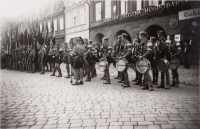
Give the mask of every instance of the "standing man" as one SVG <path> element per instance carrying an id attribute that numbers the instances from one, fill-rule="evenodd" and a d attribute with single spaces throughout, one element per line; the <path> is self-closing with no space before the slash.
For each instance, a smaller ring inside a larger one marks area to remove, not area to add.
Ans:
<path id="1" fill-rule="evenodd" d="M 64 77 L 66 78 L 70 78 L 70 71 L 69 64 L 68 59 L 69 61 L 68 57 L 69 59 L 70 49 L 68 47 L 67 43 L 64 43 L 64 47 L 65 51 L 64 49 L 64 55 L 63 60 L 66 64 L 67 76 Z"/>
<path id="2" fill-rule="evenodd" d="M 76 85 L 83 84 L 83 71 L 82 67 L 83 69 L 84 58 L 83 60 L 84 56 L 83 58 L 84 52 L 84 48 L 82 46 L 83 42 L 84 43 L 81 37 L 77 37 L 76 39 L 75 37 L 75 42 L 77 46 L 74 46 L 72 51 L 73 61 L 73 65 L 75 77 L 76 80 L 74 84 L 71 85 Z"/>
<path id="3" fill-rule="evenodd" d="M 109 46 L 109 38 L 108 37 L 104 37 L 102 40 L 103 44 L 102 48 L 103 46 L 103 58 L 100 60 L 106 60 L 107 61 L 106 64 L 104 73 L 104 77 L 100 79 L 106 80 L 107 81 L 102 84 L 111 84 L 110 80 L 109 67 L 112 62 L 113 64 L 113 59 L 111 55 L 112 53 L 112 48 L 113 47 Z"/>
<path id="4" fill-rule="evenodd" d="M 41 67 L 41 72 L 40 73 L 41 75 L 45 73 L 45 51 L 42 45 L 39 52 L 38 51 L 40 65 Z"/>
<path id="5" fill-rule="evenodd" d="M 55 68 L 57 69 L 58 73 L 59 74 L 55 77 L 62 77 L 62 75 L 60 65 L 62 62 L 62 55 L 63 51 L 60 45 L 60 43 L 57 43 L 56 45 L 55 58 Z M 55 74 L 55 73 L 54 72 L 54 74 Z"/>
<path id="6" fill-rule="evenodd" d="M 151 57 L 152 49 L 152 43 L 148 41 L 147 37 L 147 33 L 145 31 L 141 31 L 139 37 L 140 35 L 141 45 L 141 56 L 139 56 L 139 59 L 141 59 L 145 58 L 149 60 L 150 55 Z M 153 91 L 154 90 L 153 88 L 152 81 L 151 77 L 149 73 L 149 70 L 147 70 L 144 74 L 145 83 L 145 87 L 141 89 L 144 90 L 148 90 L 149 88 L 149 91 Z"/>
<path id="7" fill-rule="evenodd" d="M 183 43 L 184 47 L 183 51 L 184 59 L 184 68 L 186 69 L 190 69 L 190 62 L 191 48 L 192 41 L 190 37 L 187 35 L 186 34 L 183 38 Z"/>
<path id="8" fill-rule="evenodd" d="M 157 61 L 157 54 L 160 54 L 158 53 L 157 52 L 157 46 L 156 37 L 150 37 L 150 42 L 151 42 L 153 46 L 151 47 L 153 48 L 152 51 L 152 58 L 151 67 L 153 78 L 153 79 L 152 83 L 156 85 L 158 85 L 158 79 L 159 73 L 156 65 Z"/>
<path id="9" fill-rule="evenodd" d="M 181 51 L 181 49 L 180 42 L 175 41 L 174 39 L 175 35 L 173 34 L 171 34 L 170 37 L 171 42 L 170 49 L 170 60 L 174 58 L 178 59 L 180 55 Z M 170 86 L 180 87 L 179 86 L 179 81 L 178 66 L 176 69 L 172 70 L 172 84 Z"/>
<path id="10" fill-rule="evenodd" d="M 124 85 L 121 86 L 124 87 L 130 87 L 130 85 L 127 71 L 128 67 L 128 65 L 132 63 L 132 57 L 131 59 L 132 53 L 132 45 L 133 44 L 129 43 L 128 42 L 127 46 L 126 50 L 127 49 L 124 55 L 122 55 L 124 56 L 120 58 L 125 58 L 128 62 L 128 64 L 126 64 L 126 67 L 122 73 L 122 79 L 120 80 L 124 80 Z"/>

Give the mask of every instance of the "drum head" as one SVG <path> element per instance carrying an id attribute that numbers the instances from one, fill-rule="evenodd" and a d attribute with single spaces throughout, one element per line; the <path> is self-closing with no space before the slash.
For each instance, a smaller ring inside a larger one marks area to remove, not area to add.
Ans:
<path id="1" fill-rule="evenodd" d="M 105 61 L 101 61 L 100 60 L 98 69 L 102 72 L 105 70 L 106 66 L 106 62 Z"/>
<path id="2" fill-rule="evenodd" d="M 156 64 L 156 65 L 158 69 L 158 71 L 163 72 L 164 72 L 169 68 L 169 64 L 167 60 L 166 59 L 163 59 L 159 60 Z"/>
<path id="3" fill-rule="evenodd" d="M 121 59 L 117 61 L 116 66 L 117 71 L 121 72 L 125 69 L 126 65 L 125 61 L 122 59 Z"/>
<path id="4" fill-rule="evenodd" d="M 145 73 L 149 68 L 149 65 L 147 61 L 145 60 L 140 60 L 136 62 L 136 66 L 137 70 L 141 73 Z"/>
<path id="5" fill-rule="evenodd" d="M 173 59 L 170 61 L 169 68 L 169 69 L 173 70 L 177 68 L 178 68 L 179 64 L 179 60 L 177 59 Z"/>

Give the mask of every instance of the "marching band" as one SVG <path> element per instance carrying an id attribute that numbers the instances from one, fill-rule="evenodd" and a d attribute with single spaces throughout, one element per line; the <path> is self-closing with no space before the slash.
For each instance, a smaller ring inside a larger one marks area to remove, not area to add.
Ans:
<path id="1" fill-rule="evenodd" d="M 83 39 L 79 37 L 74 38 L 74 42 L 70 47 L 68 43 L 64 43 L 64 50 L 61 45 L 62 44 L 56 43 L 57 44 L 50 43 L 50 46 L 42 45 L 38 51 L 35 47 L 31 46 L 20 46 L 17 50 L 8 52 L 10 53 L 8 54 L 4 51 L 3 55 L 3 59 L 7 59 L 6 64 L 8 69 L 18 70 L 21 71 L 26 71 L 34 74 L 36 70 L 41 70 L 40 74 L 45 74 L 45 66 L 48 70 L 48 63 L 50 66 L 51 76 L 55 76 L 57 70 L 59 74 L 55 77 L 62 77 L 62 74 L 60 66 L 62 62 L 66 63 L 67 76 L 65 78 L 71 78 L 71 83 L 73 74 L 76 81 L 71 85 L 76 85 L 83 84 L 83 77 L 87 76 L 85 82 L 89 82 L 93 78 L 97 76 L 95 64 L 98 62 L 98 67 L 100 71 L 104 72 L 103 77 L 100 79 L 106 81 L 102 84 L 111 84 L 109 67 L 112 63 L 118 72 L 118 75 L 113 79 L 119 79 L 118 83 L 123 83 L 122 87 L 130 87 L 129 77 L 127 71 L 129 68 L 134 70 L 135 74 L 134 85 L 138 85 L 143 86 L 142 90 L 146 90 L 153 91 L 156 84 L 158 88 L 170 89 L 171 86 L 179 87 L 179 76 L 178 72 L 179 62 L 179 58 L 181 51 L 180 42 L 175 40 L 175 34 L 168 35 L 166 40 L 163 30 L 159 30 L 157 33 L 158 40 L 156 37 L 150 37 L 150 40 L 147 39 L 148 35 L 145 31 L 138 32 L 135 39 L 133 39 L 133 44 L 128 39 L 128 34 L 124 33 L 118 36 L 118 39 L 114 46 L 109 45 L 109 37 L 102 37 L 102 44 L 93 42 L 91 40 L 87 43 L 84 43 Z M 170 79 L 169 70 L 173 71 L 172 72 L 172 83 L 170 84 Z M 160 73 L 161 80 L 159 85 L 158 82 L 159 72 Z M 150 74 L 150 69 L 153 74 Z"/>

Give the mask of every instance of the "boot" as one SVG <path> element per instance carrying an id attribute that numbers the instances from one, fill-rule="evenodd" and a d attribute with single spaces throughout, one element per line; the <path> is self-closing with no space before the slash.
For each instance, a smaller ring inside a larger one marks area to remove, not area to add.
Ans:
<path id="1" fill-rule="evenodd" d="M 70 78 L 70 76 L 68 75 L 66 76 L 64 77 L 66 78 Z"/>
<path id="2" fill-rule="evenodd" d="M 148 90 L 149 89 L 148 84 L 145 84 L 145 87 L 141 89 L 144 90 Z"/>
<path id="3" fill-rule="evenodd" d="M 158 86 L 156 87 L 159 88 L 164 88 L 165 87 L 165 83 L 161 82 L 162 83 Z"/>
<path id="4" fill-rule="evenodd" d="M 145 86 L 145 82 L 144 79 L 140 85 L 141 86 Z"/>
<path id="5" fill-rule="evenodd" d="M 125 83 L 125 81 L 124 80 L 120 80 L 120 81 L 117 82 L 119 83 Z"/>
<path id="6" fill-rule="evenodd" d="M 83 85 L 84 84 L 83 81 L 80 81 L 79 84 Z"/>
<path id="7" fill-rule="evenodd" d="M 133 81 L 132 79 L 132 82 L 136 82 L 138 80 L 137 76 Z"/>
<path id="8" fill-rule="evenodd" d="M 179 83 L 178 80 L 175 84 L 175 87 L 179 87 Z"/>
<path id="9" fill-rule="evenodd" d="M 105 80 L 107 79 L 103 76 L 103 77 L 99 79 L 103 80 Z"/>
<path id="10" fill-rule="evenodd" d="M 173 80 L 171 84 L 169 85 L 173 87 L 175 86 L 175 81 Z"/>
<path id="11" fill-rule="evenodd" d="M 110 81 L 107 81 L 102 84 L 111 84 Z"/>
<path id="12" fill-rule="evenodd" d="M 125 85 L 120 85 L 123 87 L 130 87 L 130 84 L 123 84 Z"/>
<path id="13" fill-rule="evenodd" d="M 140 85 L 141 83 L 141 81 L 137 81 L 137 82 L 133 84 L 135 85 Z"/>
<path id="14" fill-rule="evenodd" d="M 55 73 L 53 73 L 49 76 L 55 76 Z"/>
<path id="15" fill-rule="evenodd" d="M 86 79 L 85 82 L 91 81 L 91 79 Z"/>
<path id="16" fill-rule="evenodd" d="M 61 73 L 56 76 L 57 77 L 62 77 L 62 73 Z"/>
<path id="17" fill-rule="evenodd" d="M 154 91 L 153 85 L 150 85 L 149 87 L 149 91 Z"/>
<path id="18" fill-rule="evenodd" d="M 167 85 L 163 88 L 168 89 L 170 89 L 170 87 L 171 86 Z"/>

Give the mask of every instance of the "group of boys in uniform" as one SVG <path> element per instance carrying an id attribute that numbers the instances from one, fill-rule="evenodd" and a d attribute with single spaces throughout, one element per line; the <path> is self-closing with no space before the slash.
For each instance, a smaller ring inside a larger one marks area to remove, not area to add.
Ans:
<path id="1" fill-rule="evenodd" d="M 156 63 L 161 59 L 167 59 L 169 63 L 172 58 L 178 58 L 181 51 L 180 42 L 175 42 L 174 37 L 176 35 L 172 34 L 170 35 L 168 40 L 164 37 L 164 33 L 162 30 L 158 31 L 157 32 L 158 39 L 155 38 L 157 37 L 150 37 L 150 40 L 147 39 L 147 34 L 144 30 L 139 33 L 138 32 L 132 44 L 128 39 L 128 35 L 124 32 L 123 34 L 118 36 L 118 40 L 115 46 L 114 47 L 108 46 L 109 38 L 105 36 L 102 40 L 103 43 L 102 43 L 100 51 L 103 53 L 103 57 L 99 60 L 102 61 L 106 60 L 106 65 L 104 73 L 104 76 L 100 79 L 105 80 L 104 84 L 111 84 L 109 72 L 109 67 L 112 62 L 116 68 L 116 64 L 117 60 L 124 58 L 128 63 L 127 63 L 125 68 L 122 72 L 118 72 L 118 76 L 114 78 L 116 79 L 120 79 L 121 80 L 117 83 L 125 83 L 121 86 L 126 87 L 130 87 L 130 84 L 127 71 L 130 65 L 136 72 L 136 78 L 132 81 L 137 82 L 133 84 L 136 85 L 145 86 L 141 89 L 144 90 L 154 91 L 153 85 L 157 85 L 157 88 L 164 88 L 169 90 L 170 86 L 174 86 L 178 87 L 179 85 L 179 81 L 178 66 L 177 68 L 172 70 L 172 82 L 170 85 L 169 78 L 169 69 L 165 69 L 167 70 L 160 72 L 157 67 L 156 68 Z M 152 77 L 151 76 L 148 69 L 145 73 L 141 73 L 134 67 L 137 61 L 143 59 L 147 59 L 150 63 L 151 65 Z M 158 84 L 159 71 L 161 75 L 161 82 L 158 86 Z"/>
<path id="2" fill-rule="evenodd" d="M 168 89 L 172 86 L 179 87 L 179 79 L 178 68 L 172 70 L 172 82 L 173 83 L 169 84 L 169 69 L 163 72 L 160 72 L 161 76 L 161 83 L 158 85 L 158 82 L 159 72 L 156 66 L 157 61 L 164 58 L 169 61 L 175 57 L 178 57 L 181 51 L 180 43 L 174 41 L 174 34 L 170 35 L 168 41 L 164 36 L 164 32 L 161 30 L 157 32 L 158 39 L 155 37 L 150 37 L 150 40 L 146 39 L 148 34 L 144 31 L 138 32 L 132 44 L 128 39 L 128 34 L 124 33 L 118 36 L 117 43 L 113 46 L 109 46 L 109 37 L 103 37 L 102 44 L 90 42 L 86 43 L 79 37 L 75 38 L 75 43 L 70 46 L 65 43 L 64 51 L 59 43 L 55 45 L 51 43 L 48 49 L 45 45 L 42 45 L 39 51 L 31 46 L 27 47 L 25 46 L 21 47 L 15 51 L 10 52 L 7 56 L 8 61 L 7 68 L 21 71 L 25 71 L 35 73 L 36 68 L 39 67 L 41 71 L 40 74 L 45 74 L 45 65 L 46 67 L 48 62 L 50 65 L 50 70 L 54 72 L 50 75 L 54 77 L 57 69 L 58 73 L 57 77 L 62 77 L 62 74 L 60 66 L 62 62 L 66 63 L 67 74 L 66 78 L 70 78 L 70 75 L 76 74 L 75 76 L 76 82 L 72 85 L 78 85 L 83 83 L 82 77 L 76 77 L 80 75 L 77 71 L 82 71 L 83 76 L 86 76 L 86 82 L 91 81 L 92 78 L 97 76 L 96 70 L 95 66 L 96 62 L 102 61 L 106 61 L 106 63 L 103 77 L 100 79 L 105 80 L 104 84 L 111 84 L 109 69 L 111 63 L 116 67 L 117 60 L 124 58 L 127 62 L 125 69 L 121 73 L 120 71 L 115 79 L 120 79 L 118 83 L 125 83 L 121 86 L 126 87 L 130 87 L 130 84 L 127 70 L 129 67 L 133 68 L 136 73 L 136 77 L 133 81 L 135 85 L 145 86 L 141 90 L 147 90 L 154 91 L 153 85 L 157 85 L 157 88 L 163 88 Z M 147 59 L 151 64 L 152 78 L 149 72 L 149 68 L 145 73 L 140 73 L 135 67 L 136 62 L 143 59 Z M 82 59 L 80 68 L 74 61 L 72 61 L 76 59 L 77 53 Z M 79 67 L 78 70 L 75 67 Z M 70 69 L 70 64 L 71 66 L 71 72 Z"/>

